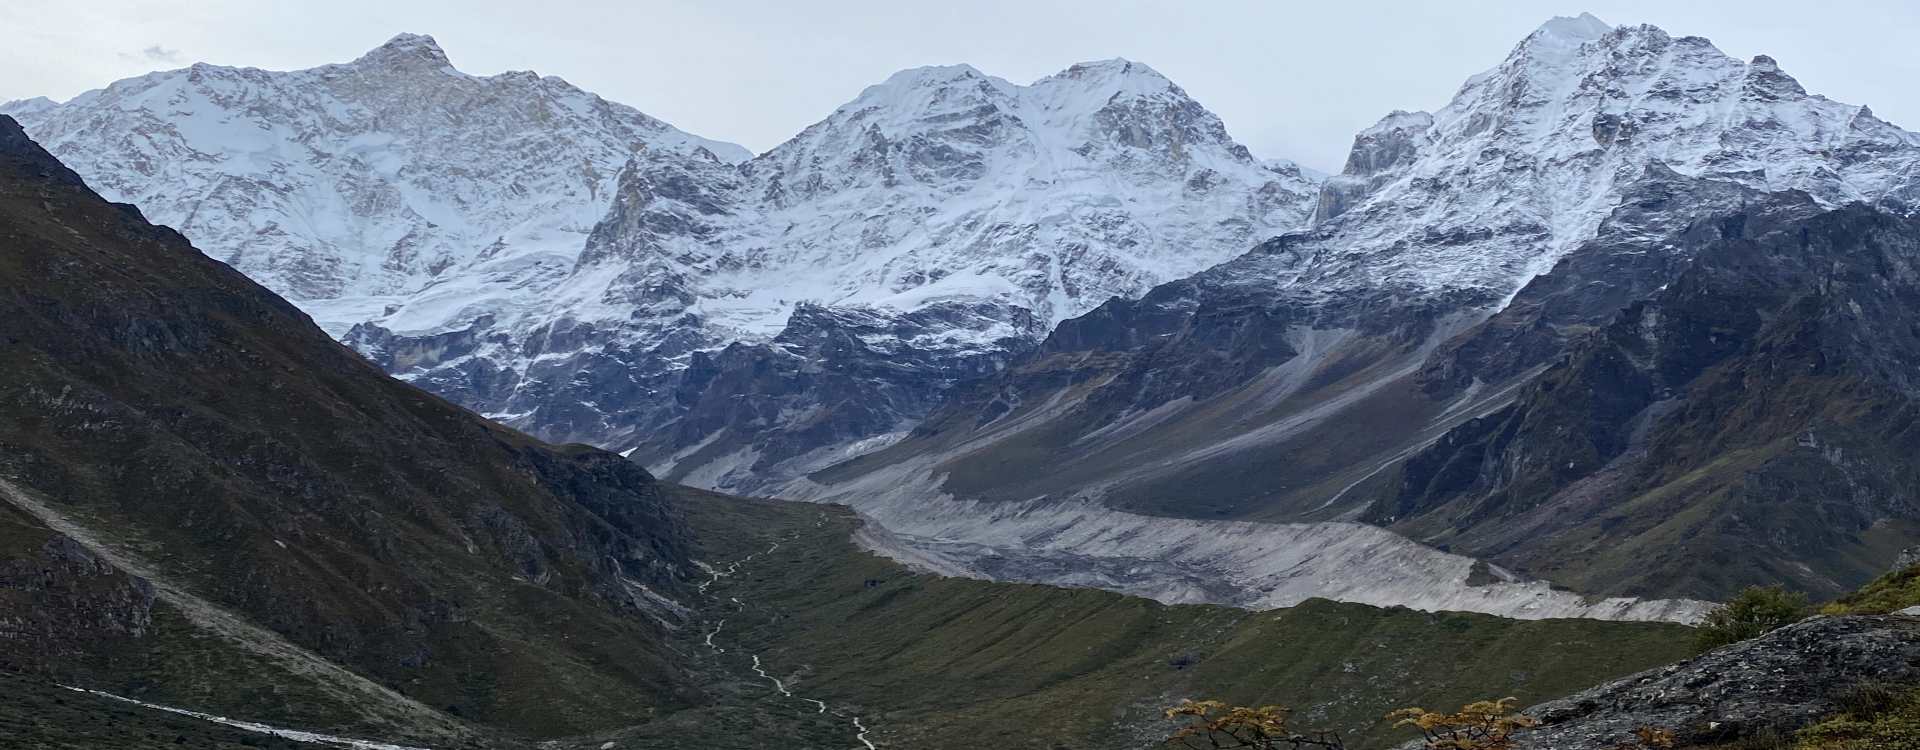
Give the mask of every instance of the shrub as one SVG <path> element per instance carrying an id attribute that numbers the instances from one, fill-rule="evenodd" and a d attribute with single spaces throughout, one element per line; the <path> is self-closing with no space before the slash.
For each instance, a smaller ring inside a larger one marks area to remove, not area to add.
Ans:
<path id="1" fill-rule="evenodd" d="M 1807 598 L 1804 593 L 1790 592 L 1781 586 L 1760 587 L 1756 586 L 1745 589 L 1728 602 L 1712 610 L 1700 627 L 1697 642 L 1702 651 L 1750 639 L 1798 621 L 1810 613 Z"/>
<path id="2" fill-rule="evenodd" d="M 1424 738 L 1424 747 L 1430 750 L 1508 750 L 1513 747 L 1513 736 L 1520 731 L 1538 726 L 1538 720 L 1512 711 L 1517 699 L 1511 697 L 1493 701 L 1482 701 L 1469 704 L 1453 714 L 1433 712 L 1420 708 L 1401 709 L 1388 715 L 1388 719 L 1397 720 L 1395 726 L 1407 726 L 1418 730 Z"/>
<path id="3" fill-rule="evenodd" d="M 1185 700 L 1179 705 L 1165 711 L 1168 719 L 1184 719 L 1188 722 L 1166 740 L 1166 744 L 1189 748 L 1247 748 L 1253 750 L 1343 750 L 1345 746 L 1339 735 L 1331 732 L 1302 732 L 1290 727 L 1291 709 L 1282 706 L 1248 707 L 1229 707 L 1222 702 Z"/>

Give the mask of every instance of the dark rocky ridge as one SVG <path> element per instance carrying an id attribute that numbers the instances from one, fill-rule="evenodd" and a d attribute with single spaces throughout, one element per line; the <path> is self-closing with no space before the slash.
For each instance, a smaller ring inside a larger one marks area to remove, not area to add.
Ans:
<path id="1" fill-rule="evenodd" d="M 684 687 L 654 619 L 672 614 L 643 590 L 678 595 L 690 570 L 684 528 L 652 476 L 615 455 L 583 446 L 552 447 L 507 430 L 391 378 L 326 336 L 297 309 L 128 207 L 101 201 L 71 172 L 31 142 L 11 119 L 0 118 L 0 371 L 0 479 L 197 595 L 361 675 L 467 719 L 535 734 L 582 731 L 698 699 Z M 26 623 L 9 619 L 3 654 L 36 653 L 40 668 L 71 674 L 82 666 L 61 656 L 143 639 L 144 583 L 108 569 L 69 540 L 22 516 L 0 563 L 12 594 L 36 605 Z M 165 698 L 181 685 L 135 681 L 111 668 L 87 672 L 97 685 Z"/>
<path id="2" fill-rule="evenodd" d="M 1432 395 L 1444 397 L 1471 386 L 1473 382 L 1500 383 L 1559 358 L 1570 346 L 1614 317 L 1618 311 L 1652 295 L 1692 262 L 1696 249 L 1721 239 L 1756 236 L 1820 212 L 1810 197 L 1798 193 L 1770 194 L 1732 183 L 1688 177 L 1655 162 L 1623 194 L 1622 204 L 1612 212 L 1601 235 L 1558 262 L 1552 270 L 1531 280 L 1502 308 L 1482 323 L 1443 344 L 1421 371 L 1421 385 Z"/>
<path id="3" fill-rule="evenodd" d="M 1911 500 L 1920 481 L 1907 458 L 1920 448 L 1912 426 L 1920 410 L 1911 363 L 1920 358 L 1920 268 L 1920 224 L 1858 205 L 1799 221 L 1779 219 L 1805 214 L 1805 202 L 1787 198 L 1721 219 L 1723 227 L 1746 226 L 1705 244 L 1660 290 L 1577 342 L 1571 353 L 1506 409 L 1464 425 L 1407 463 L 1398 491 L 1371 510 L 1372 518 L 1415 535 L 1598 592 L 1708 596 L 1751 583 L 1783 581 L 1824 596 L 1841 593 L 1877 574 L 1911 540 L 1920 512 Z"/>

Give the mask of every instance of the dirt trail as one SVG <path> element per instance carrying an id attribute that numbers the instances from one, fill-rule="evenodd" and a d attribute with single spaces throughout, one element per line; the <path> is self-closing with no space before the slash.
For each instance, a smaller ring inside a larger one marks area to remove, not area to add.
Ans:
<path id="1" fill-rule="evenodd" d="M 0 477 L 0 498 L 32 516 L 57 533 L 67 536 L 115 568 L 150 582 L 158 599 L 178 610 L 196 627 L 276 665 L 290 673 L 306 677 L 347 704 L 357 706 L 381 723 L 452 737 L 465 737 L 471 733 L 440 713 L 292 643 L 278 633 L 256 625 L 237 614 L 192 593 L 187 586 L 170 578 L 129 550 L 102 540 L 98 535 L 60 511 L 35 498 L 32 492 Z"/>

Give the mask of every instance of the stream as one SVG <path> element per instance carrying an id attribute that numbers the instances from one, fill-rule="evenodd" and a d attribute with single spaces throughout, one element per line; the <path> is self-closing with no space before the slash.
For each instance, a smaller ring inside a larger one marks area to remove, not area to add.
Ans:
<path id="1" fill-rule="evenodd" d="M 824 701 L 795 695 L 782 680 L 766 672 L 758 654 L 749 653 L 752 672 L 770 682 L 775 692 L 784 697 L 813 704 L 819 714 L 829 713 L 829 705 Z M 769 555 L 781 545 L 777 540 L 764 551 L 750 554 L 730 564 L 723 569 L 712 566 L 705 566 L 712 577 L 698 586 L 698 591 L 705 594 L 710 586 L 722 579 L 736 574 L 741 566 L 762 555 Z M 856 738 L 866 750 L 877 750 L 877 746 L 867 737 L 871 730 L 862 721 L 861 716 L 851 716 L 851 723 L 856 732 Z M 718 654 L 724 654 L 728 651 L 713 640 L 725 626 L 727 620 L 723 617 L 706 636 L 704 643 Z M 748 605 L 736 597 L 728 598 L 743 611 Z"/>

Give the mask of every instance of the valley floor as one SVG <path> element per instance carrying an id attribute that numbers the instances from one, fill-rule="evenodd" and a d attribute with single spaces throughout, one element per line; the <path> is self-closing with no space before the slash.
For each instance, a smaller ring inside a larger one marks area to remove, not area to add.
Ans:
<path id="1" fill-rule="evenodd" d="M 1258 612 L 1207 605 L 1169 605 L 1103 591 L 937 577 L 915 572 L 858 548 L 852 538 L 861 521 L 844 507 L 741 499 L 685 489 L 678 501 L 702 544 L 697 556 L 710 570 L 672 644 L 709 701 L 627 729 L 549 742 L 495 736 L 475 741 L 492 747 L 580 750 L 591 748 L 780 748 L 957 750 L 1050 747 L 1156 747 L 1170 728 L 1160 711 L 1184 698 L 1217 698 L 1236 703 L 1293 705 L 1306 724 L 1346 730 L 1360 748 L 1405 739 L 1380 719 L 1390 710 L 1410 705 L 1443 706 L 1511 694 L 1526 704 L 1689 655 L 1692 630 L 1672 624 L 1560 620 L 1519 621 L 1478 614 L 1424 612 L 1313 600 L 1285 610 Z M 137 747 L 185 736 L 188 747 L 315 747 L 10 677 L 26 686 L 27 703 L 0 711 L 0 726 L 49 747 Z"/>
<path id="2" fill-rule="evenodd" d="M 1468 613 L 1435 613 L 1313 600 L 1293 608 L 1262 613 L 1208 605 L 1168 605 L 1102 591 L 929 576 L 863 551 L 851 539 L 861 521 L 843 507 L 739 499 L 688 490 L 681 503 L 704 547 L 701 558 L 727 574 L 712 581 L 700 614 L 721 667 L 753 677 L 756 664 L 769 676 L 756 685 L 765 703 L 796 717 L 837 718 L 838 743 L 793 747 L 860 748 L 850 719 L 859 716 L 880 748 L 1153 747 L 1169 731 L 1160 711 L 1184 698 L 1219 698 L 1238 703 L 1293 705 L 1308 723 L 1349 731 L 1365 747 L 1402 737 L 1379 718 L 1397 707 L 1456 705 L 1469 700 L 1513 695 L 1525 703 L 1566 694 L 1599 681 L 1689 656 L 1692 629 L 1670 624 L 1561 620 L 1522 621 Z"/>

